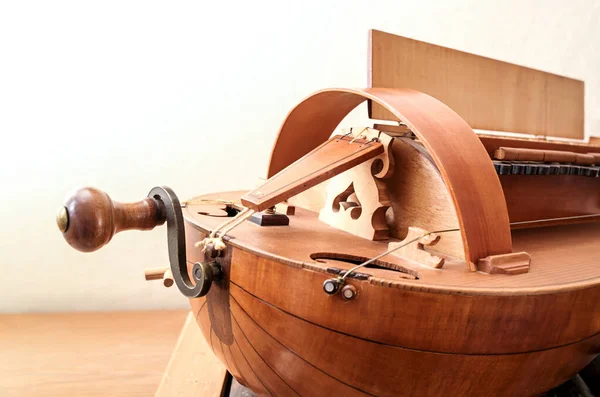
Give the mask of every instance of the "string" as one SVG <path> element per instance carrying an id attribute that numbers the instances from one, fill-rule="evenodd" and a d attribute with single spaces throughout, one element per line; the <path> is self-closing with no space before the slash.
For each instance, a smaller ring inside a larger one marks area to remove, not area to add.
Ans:
<path id="1" fill-rule="evenodd" d="M 543 219 L 539 220 L 526 221 L 514 222 L 510 223 L 511 226 L 527 224 L 533 224 L 538 223 L 558 221 L 567 220 L 580 219 L 591 218 L 595 218 L 600 217 L 600 214 L 589 214 L 585 215 L 582 215 L 566 217 L 552 218 Z"/>
<path id="2" fill-rule="evenodd" d="M 367 149 L 371 147 L 370 143 L 373 141 L 367 141 L 359 146 L 357 150 L 347 155 L 342 158 L 332 162 L 308 174 L 303 176 L 302 178 L 307 178 L 331 166 L 341 163 L 345 160 L 357 155 L 358 153 Z M 301 179 L 296 179 L 277 189 L 270 192 L 266 197 L 271 197 L 277 193 L 298 182 Z M 288 170 L 289 166 L 270 178 L 269 180 L 273 180 L 282 175 Z M 325 148 L 325 147 L 333 142 L 332 140 L 328 140 L 325 144 L 315 150 L 319 151 Z M 295 164 L 303 160 L 314 152 L 311 152 L 299 159 L 293 164 Z M 356 138 L 351 141 L 357 140 Z M 262 197 L 264 201 L 265 197 Z M 346 135 L 342 136 L 345 137 Z"/>
<path id="3" fill-rule="evenodd" d="M 358 269 L 368 265 L 383 257 L 396 251 L 427 236 L 431 234 L 439 234 L 458 231 L 461 230 L 457 228 L 455 229 L 449 229 L 427 232 L 422 235 L 393 248 L 366 261 L 352 268 L 345 273 L 343 277 L 340 278 L 343 283 L 348 275 L 354 272 Z"/>
<path id="4" fill-rule="evenodd" d="M 385 256 L 394 252 L 431 234 L 439 234 L 451 232 L 460 231 L 457 227 L 456 229 L 450 229 L 428 232 L 418 237 L 406 242 L 372 258 L 352 268 L 341 277 L 341 282 L 345 281 L 346 277 L 358 269 L 366 266 Z M 528 224 L 542 222 L 547 222 L 576 219 L 593 218 L 600 216 L 600 214 L 588 214 L 590 215 L 585 215 L 566 217 L 542 219 L 542 220 L 529 221 L 513 222 L 508 225 L 517 225 Z"/>
<path id="5" fill-rule="evenodd" d="M 214 249 L 219 251 L 223 250 L 227 247 L 221 237 L 224 236 L 233 229 L 241 224 L 255 213 L 255 211 L 249 208 L 243 208 L 237 215 L 222 223 L 210 233 L 210 235 L 203 240 L 195 244 L 195 248 L 201 248 L 204 252 L 211 244 Z M 221 230 L 221 236 L 218 235 Z"/>
<path id="6" fill-rule="evenodd" d="M 222 229 L 235 222 L 241 217 L 242 217 L 250 211 L 252 211 L 248 208 L 244 208 L 244 209 L 240 211 L 237 215 L 222 223 L 216 228 L 212 231 L 209 237 L 213 238 L 217 237 L 217 233 Z"/>
<path id="7" fill-rule="evenodd" d="M 247 208 L 248 211 L 242 216 L 238 216 L 242 213 L 238 214 L 237 220 L 224 229 L 221 233 L 224 236 L 236 227 L 243 223 L 246 220 L 252 216 L 255 212 L 254 210 L 248 209 Z"/>

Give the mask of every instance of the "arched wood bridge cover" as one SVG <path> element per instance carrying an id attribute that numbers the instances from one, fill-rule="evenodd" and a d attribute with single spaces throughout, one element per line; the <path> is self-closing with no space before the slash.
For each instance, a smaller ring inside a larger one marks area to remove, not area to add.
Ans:
<path id="1" fill-rule="evenodd" d="M 288 115 L 281 127 L 271 155 L 268 178 L 274 175 L 328 139 L 337 126 L 347 114 L 362 102 L 370 100 L 382 106 L 407 125 L 426 147 L 439 169 L 452 198 L 458 217 L 466 257 L 470 270 L 476 270 L 477 260 L 492 255 L 512 253 L 512 245 L 507 207 L 501 185 L 486 150 L 469 125 L 449 107 L 431 96 L 409 89 L 368 88 L 364 89 L 329 89 L 316 92 L 297 105 Z"/>

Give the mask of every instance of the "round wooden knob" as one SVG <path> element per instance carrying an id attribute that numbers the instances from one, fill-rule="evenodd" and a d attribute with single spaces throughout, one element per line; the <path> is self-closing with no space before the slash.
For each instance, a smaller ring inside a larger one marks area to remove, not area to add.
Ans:
<path id="1" fill-rule="evenodd" d="M 80 251 L 87 252 L 95 251 L 108 243 L 115 233 L 125 230 L 135 229 L 140 230 L 149 230 L 164 223 L 166 218 L 164 206 L 160 200 L 150 197 L 136 203 L 122 203 L 114 201 L 104 192 L 95 188 L 86 187 L 78 190 L 66 200 L 65 205 L 59 209 L 56 219 L 58 227 L 66 240 L 72 247 Z"/>

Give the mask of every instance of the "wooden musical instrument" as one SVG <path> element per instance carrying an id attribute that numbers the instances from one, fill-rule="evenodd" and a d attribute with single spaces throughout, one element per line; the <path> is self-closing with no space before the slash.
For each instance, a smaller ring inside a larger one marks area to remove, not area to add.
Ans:
<path id="1" fill-rule="evenodd" d="M 253 191 L 204 195 L 181 203 L 169 188 L 154 188 L 143 201 L 135 204 L 115 203 L 103 192 L 88 187 L 75 193 L 60 211 L 57 221 L 69 244 L 85 252 L 100 248 L 122 229 L 149 229 L 167 221 L 170 268 L 148 270 L 147 278 L 175 284 L 189 300 L 198 324 L 215 354 L 237 380 L 259 396 L 537 396 L 574 376 L 600 353 L 600 148 L 585 144 L 476 134 L 472 128 L 551 135 L 583 133 L 583 83 L 374 31 L 371 35 L 370 89 L 324 89 L 303 100 L 286 116 L 272 151 L 267 178 Z M 344 117 L 361 103 L 368 103 L 372 120 L 367 126 L 335 130 Z M 458 69 L 456 83 L 435 84 L 436 79 Z M 411 66 L 396 71 L 397 59 Z M 504 90 L 494 97 L 487 88 Z M 428 80 L 413 70 L 428 71 Z M 477 88 L 465 98 L 465 87 Z M 520 84 L 506 88 L 513 79 Z M 492 62 L 494 73 L 484 66 Z"/>

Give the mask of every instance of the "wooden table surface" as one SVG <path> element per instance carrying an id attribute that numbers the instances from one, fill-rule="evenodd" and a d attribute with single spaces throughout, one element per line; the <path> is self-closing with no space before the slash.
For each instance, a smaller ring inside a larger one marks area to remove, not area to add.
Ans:
<path id="1" fill-rule="evenodd" d="M 104 396 L 153 396 L 158 387 L 182 328 L 188 311 L 172 311 L 118 312 L 92 313 L 0 315 L 0 396 L 5 397 Z"/>

